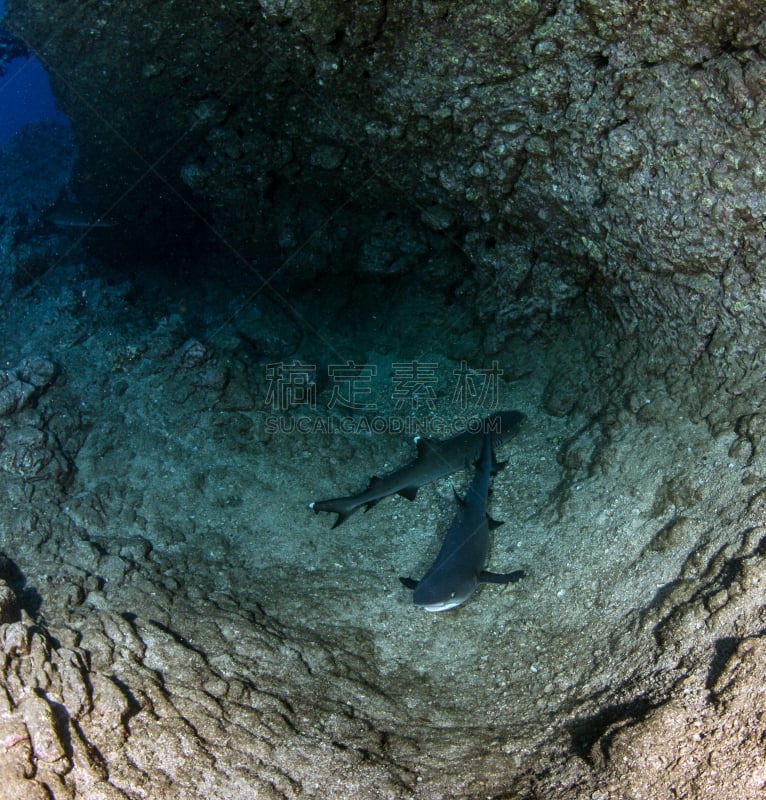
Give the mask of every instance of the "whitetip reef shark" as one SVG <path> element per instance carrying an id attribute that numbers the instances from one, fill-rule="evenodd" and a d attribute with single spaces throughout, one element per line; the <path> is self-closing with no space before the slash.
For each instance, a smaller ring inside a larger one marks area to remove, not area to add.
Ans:
<path id="1" fill-rule="evenodd" d="M 415 605 L 429 612 L 439 612 L 454 608 L 465 602 L 474 592 L 480 583 L 513 583 L 526 576 L 522 569 L 504 575 L 485 571 L 489 555 L 490 529 L 502 524 L 491 519 L 487 513 L 490 480 L 494 469 L 498 467 L 494 459 L 491 435 L 487 432 L 484 436 L 481 455 L 477 463 L 475 475 L 464 498 L 457 497 L 460 502 L 460 507 L 447 533 L 435 561 L 420 581 L 409 578 L 399 578 L 405 587 L 414 590 L 413 599 Z"/>
<path id="2" fill-rule="evenodd" d="M 55 226 L 61 228 L 76 228 L 80 229 L 103 228 L 115 227 L 115 223 L 94 213 L 89 213 L 78 204 L 61 198 L 45 215 L 46 220 Z"/>
<path id="3" fill-rule="evenodd" d="M 418 452 L 416 460 L 383 477 L 374 476 L 365 490 L 356 495 L 311 502 L 307 507 L 316 512 L 332 512 L 338 515 L 332 527 L 337 527 L 360 508 L 364 507 L 365 511 L 387 496 L 398 494 L 410 500 L 414 499 L 420 487 L 474 464 L 480 456 L 486 431 L 490 433 L 491 445 L 496 445 L 504 441 L 517 432 L 524 418 L 524 413 L 514 410 L 493 413 L 483 420 L 477 430 L 469 430 L 443 441 L 433 441 L 429 439 L 416 437 Z"/>

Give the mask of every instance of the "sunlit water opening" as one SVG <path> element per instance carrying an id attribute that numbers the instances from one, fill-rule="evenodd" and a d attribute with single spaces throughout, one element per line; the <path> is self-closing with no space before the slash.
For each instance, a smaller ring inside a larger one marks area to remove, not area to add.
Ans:
<path id="1" fill-rule="evenodd" d="M 33 55 L 11 57 L 6 63 L 0 62 L 0 146 L 26 124 L 47 120 L 53 120 L 62 124 L 69 124 L 66 115 L 58 109 L 44 68 L 40 61 Z M 0 26 L 0 44 L 8 35 Z M 3 14 L 3 4 L 0 0 L 0 19 Z M 6 52 L 4 48 L 0 47 L 0 57 Z"/>

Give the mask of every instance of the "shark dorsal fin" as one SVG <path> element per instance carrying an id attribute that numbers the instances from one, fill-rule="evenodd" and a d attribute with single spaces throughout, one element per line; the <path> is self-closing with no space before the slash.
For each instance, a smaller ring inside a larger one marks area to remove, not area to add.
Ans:
<path id="1" fill-rule="evenodd" d="M 378 484 L 382 481 L 381 476 L 373 475 L 370 479 L 366 491 L 374 488 Z"/>
<path id="2" fill-rule="evenodd" d="M 419 459 L 424 458 L 430 454 L 436 449 L 433 441 L 425 437 L 421 437 L 416 440 L 417 451 Z"/>
<path id="3" fill-rule="evenodd" d="M 373 475 L 369 481 L 366 491 L 367 492 L 374 489 L 383 480 L 381 477 Z M 366 512 L 375 505 L 377 504 L 382 497 L 378 497 L 374 499 L 363 503 L 364 508 L 364 512 Z"/>

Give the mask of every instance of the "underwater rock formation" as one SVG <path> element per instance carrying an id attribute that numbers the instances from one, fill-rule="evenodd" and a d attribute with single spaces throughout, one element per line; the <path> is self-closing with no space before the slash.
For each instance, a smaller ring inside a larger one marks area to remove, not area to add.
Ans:
<path id="1" fill-rule="evenodd" d="M 695 9 L 680 0 L 581 2 L 262 2 L 86 4 L 7 0 L 8 24 L 50 67 L 52 86 L 73 124 L 80 159 L 71 179 L 77 197 L 118 221 L 110 280 L 51 255 L 33 288 L 39 319 L 7 292 L 0 385 L 0 489 L 3 494 L 0 629 L 3 641 L 0 776 L 18 797 L 133 798 L 150 775 L 154 798 L 553 796 L 654 798 L 659 792 L 756 798 L 764 787 L 762 730 L 764 531 L 764 374 L 766 43 L 763 2 L 723 0 Z M 433 358 L 450 371 L 463 353 L 500 354 L 508 379 L 502 390 L 532 420 L 492 498 L 511 522 L 493 546 L 530 573 L 522 588 L 471 604 L 443 624 L 413 616 L 394 588 L 404 562 L 415 567 L 453 492 L 439 487 L 421 505 L 383 504 L 354 525 L 353 539 L 329 537 L 301 502 L 402 458 L 405 444 L 324 432 L 307 440 L 269 432 L 259 400 L 264 360 L 343 361 L 350 341 L 369 360 L 436 351 L 439 331 L 462 340 Z M 138 281 L 119 242 L 185 242 L 192 227 L 207 229 L 226 255 L 206 267 L 163 263 L 175 302 L 160 309 L 166 286 Z M 377 286 L 365 306 L 347 286 Z M 254 285 L 222 295 L 255 268 Z M 445 303 L 428 306 L 418 284 Z"/>
<path id="2" fill-rule="evenodd" d="M 521 2 L 484 7 L 474 3 L 321 3 L 199 4 L 192 15 L 178 1 L 131 8 L 69 9 L 41 1 L 8 5 L 11 29 L 44 49 L 56 91 L 80 134 L 80 176 L 89 176 L 82 199 L 98 209 L 118 205 L 130 219 L 143 214 L 149 227 L 160 206 L 174 207 L 190 188 L 218 233 L 240 253 L 286 262 L 283 271 L 306 278 L 330 270 L 365 270 L 381 209 L 399 217 L 386 242 L 403 242 L 399 228 L 434 206 L 446 214 L 448 239 L 470 257 L 463 270 L 474 270 L 482 288 L 482 309 L 501 337 L 528 314 L 547 314 L 581 293 L 616 316 L 623 328 L 662 326 L 693 359 L 716 337 L 711 356 L 735 371 L 744 365 L 728 342 L 747 318 L 749 337 L 763 333 L 744 307 L 753 287 L 762 285 L 762 172 L 764 68 L 760 4 L 723 0 L 692 15 L 684 4 L 669 0 L 661 4 Z M 402 254 L 390 253 L 373 270 L 417 271 L 425 260 L 424 247 L 405 245 Z M 124 197 L 109 178 L 117 173 L 132 190 Z M 71 41 L 83 41 L 75 59 Z M 675 312 L 665 313 L 671 294 Z"/>

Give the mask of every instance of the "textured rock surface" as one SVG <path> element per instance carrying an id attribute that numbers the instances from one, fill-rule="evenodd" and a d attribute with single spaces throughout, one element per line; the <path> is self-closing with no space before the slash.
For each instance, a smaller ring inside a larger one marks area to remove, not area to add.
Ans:
<path id="1" fill-rule="evenodd" d="M 764 104 L 763 3 L 723 0 L 691 13 L 686 4 L 527 2 L 491 5 L 453 2 L 198 4 L 191 15 L 184 3 L 68 7 L 36 1 L 8 4 L 9 26 L 40 48 L 58 93 L 76 123 L 82 152 L 79 187 L 98 209 L 116 206 L 154 241 L 160 209 L 183 206 L 178 193 L 189 195 L 236 253 L 298 280 L 331 270 L 416 271 L 456 245 L 484 290 L 482 306 L 500 338 L 522 317 L 553 311 L 583 292 L 618 318 L 625 331 L 642 322 L 644 334 L 659 325 L 692 365 L 707 352 L 715 368 L 740 373 L 748 365 L 731 338 L 763 336 L 751 299 L 763 285 Z M 130 193 L 113 190 L 115 172 Z"/>
<path id="2" fill-rule="evenodd" d="M 251 258 L 282 292 L 274 302 L 260 299 L 261 281 L 241 292 L 217 260 L 211 269 L 221 286 L 172 289 L 99 278 L 67 259 L 50 259 L 24 297 L 4 304 L 0 426 L 2 691 L 0 695 L 0 776 L 15 798 L 119 798 L 173 798 L 554 796 L 580 798 L 686 796 L 756 797 L 763 793 L 764 551 L 763 269 L 764 5 L 733 0 L 691 9 L 681 2 L 350 3 L 147 3 L 83 5 L 8 1 L 10 23 L 43 57 L 77 133 L 81 157 L 75 184 L 81 199 L 123 221 L 125 241 L 180 237 L 201 214 L 227 246 L 227 261 L 246 272 Z M 529 413 L 529 425 L 495 484 L 493 512 L 512 523 L 494 542 L 493 560 L 523 565 L 531 575 L 513 591 L 484 590 L 475 603 L 447 619 L 414 613 L 395 576 L 422 566 L 453 489 L 441 483 L 413 504 L 389 500 L 336 537 L 302 507 L 315 494 L 355 489 L 379 465 L 405 460 L 403 443 L 328 434 L 308 438 L 269 433 L 265 424 L 263 361 L 291 357 L 327 362 L 347 351 L 338 319 L 354 330 L 354 352 L 385 365 L 397 335 L 451 371 L 461 355 L 439 340 L 452 335 L 472 354 L 498 351 L 509 378 L 502 400 Z M 380 279 L 382 288 L 361 307 L 333 296 L 348 276 Z M 284 288 L 324 293 L 320 318 Z M 413 280 L 429 283 L 454 305 L 429 306 Z"/>
<path id="3" fill-rule="evenodd" d="M 408 455 L 407 444 L 382 438 L 268 433 L 263 384 L 233 329 L 213 341 L 182 315 L 159 317 L 130 307 L 131 290 L 70 267 L 36 288 L 32 307 L 47 308 L 46 323 L 22 338 L 28 302 L 9 303 L 3 339 L 24 355 L 3 373 L 20 401 L 3 416 L 2 463 L 15 460 L 21 431 L 33 430 L 70 471 L 1 471 L 0 642 L 0 770 L 17 798 L 141 798 L 148 780 L 152 799 L 303 797 L 423 798 L 509 795 L 650 797 L 657 786 L 758 795 L 762 660 L 764 545 L 761 441 L 755 423 L 744 432 L 756 446 L 732 457 L 735 433 L 712 439 L 705 425 L 689 423 L 659 381 L 602 409 L 596 422 L 579 409 L 597 403 L 561 377 L 576 352 L 570 335 L 513 350 L 521 377 L 508 386 L 502 401 L 530 414 L 525 431 L 504 454 L 512 463 L 494 480 L 493 514 L 507 521 L 494 540 L 492 565 L 523 565 L 530 577 L 509 591 L 490 586 L 455 616 L 419 614 L 396 576 L 425 565 L 453 490 L 448 481 L 424 491 L 417 503 L 389 500 L 335 532 L 304 508 L 304 500 L 365 479 L 373 464 L 397 463 Z M 228 291 L 205 293 L 211 325 L 218 327 L 214 303 L 230 304 Z M 52 340 L 57 342 L 49 358 L 33 355 Z M 743 780 L 728 792 L 731 773 Z M 551 415 L 538 409 L 544 395 Z"/>

